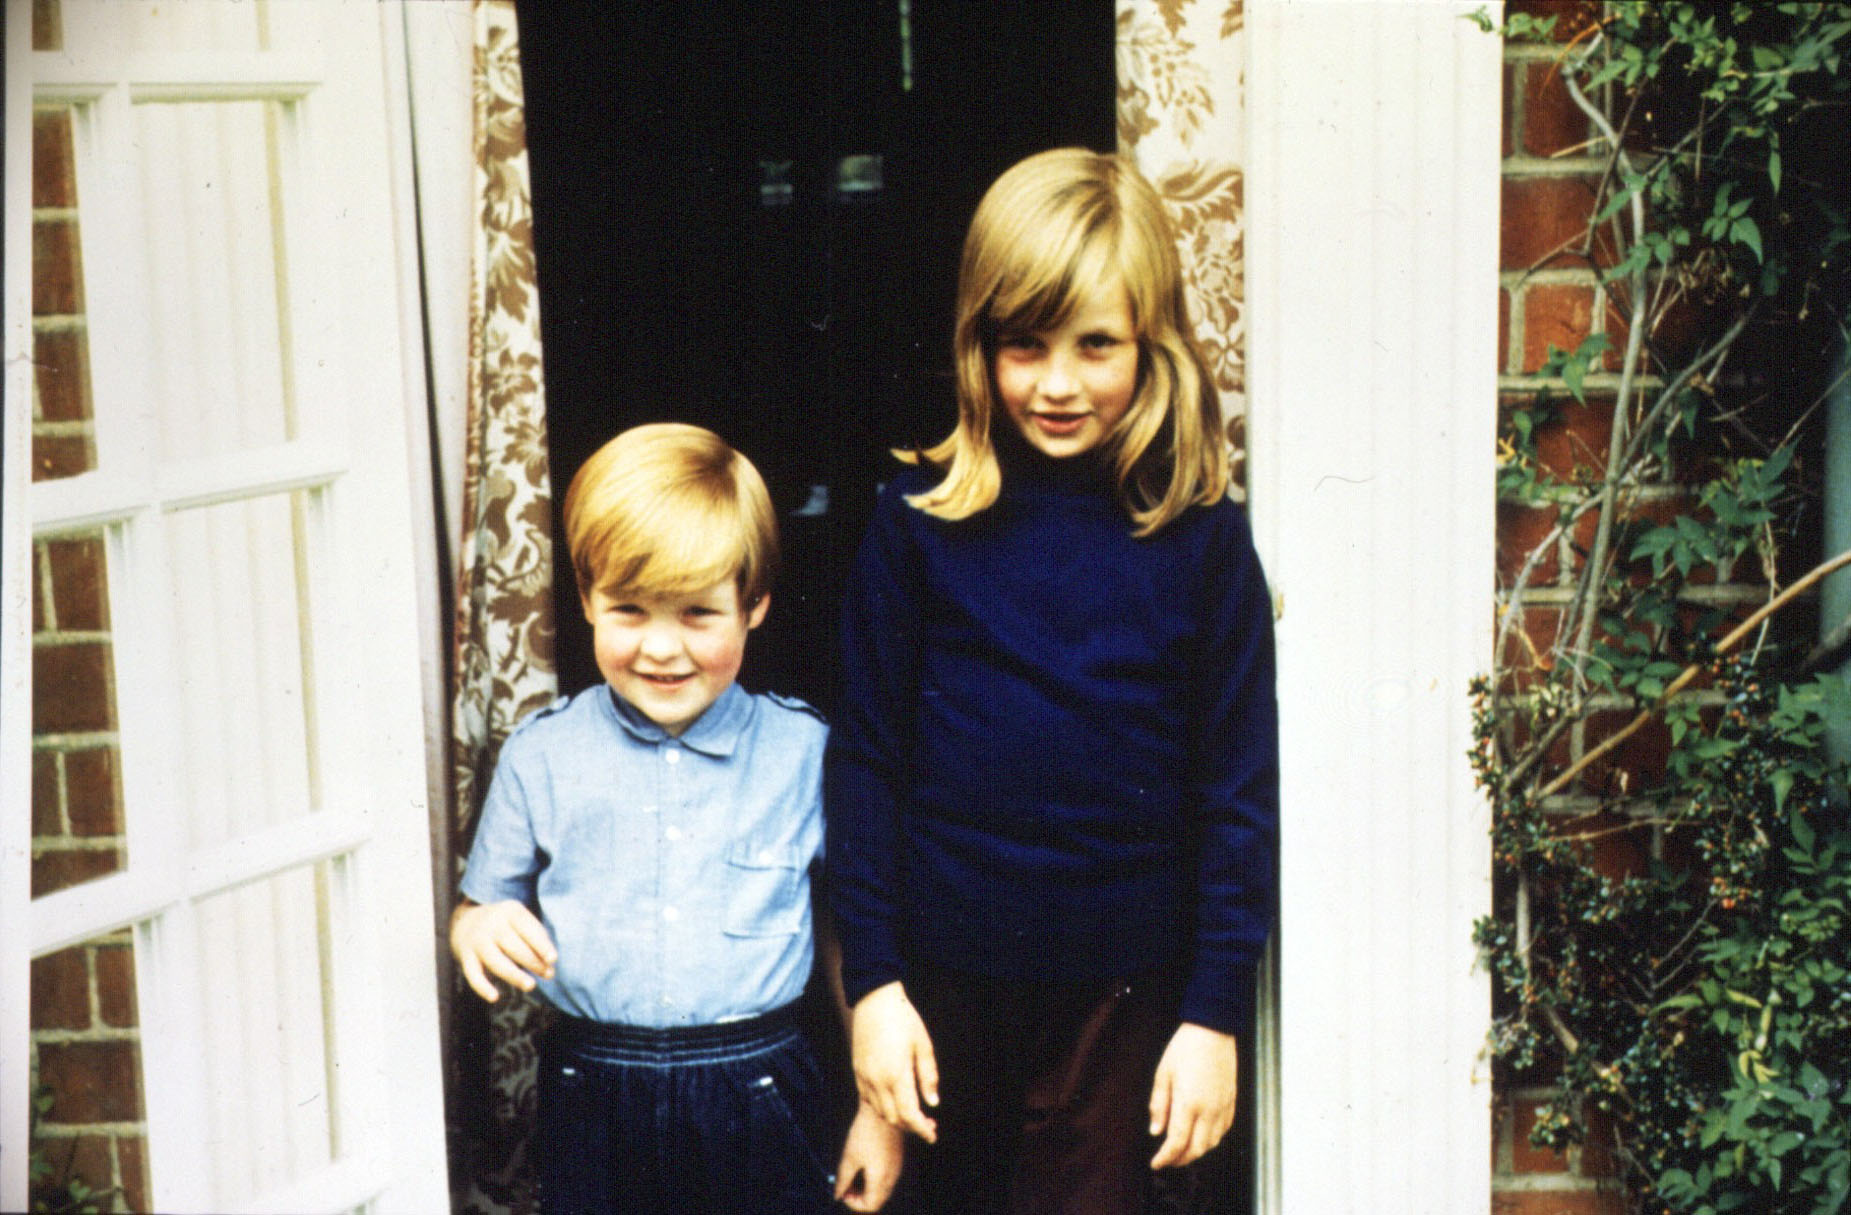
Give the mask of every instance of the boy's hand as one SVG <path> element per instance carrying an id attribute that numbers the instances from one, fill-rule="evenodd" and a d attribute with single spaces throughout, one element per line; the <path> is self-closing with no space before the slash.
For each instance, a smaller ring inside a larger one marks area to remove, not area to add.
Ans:
<path id="1" fill-rule="evenodd" d="M 1153 1169 L 1185 1165 L 1199 1159 L 1220 1141 L 1233 1122 L 1238 1074 L 1238 1048 L 1234 1036 L 1186 1022 L 1176 1030 L 1157 1067 L 1150 1103 L 1150 1134 L 1166 1136 L 1150 1164 Z"/>
<path id="2" fill-rule="evenodd" d="M 897 979 L 868 993 L 855 1006 L 852 1014 L 851 1037 L 854 1070 L 861 1099 L 891 1125 L 912 1131 L 928 1142 L 936 1141 L 936 1123 L 923 1113 L 922 1106 L 938 1105 L 938 1074 L 933 1048 L 924 1024 L 906 996 L 901 983 Z"/>
<path id="3" fill-rule="evenodd" d="M 834 1197 L 853 1211 L 872 1212 L 880 1210 L 890 1197 L 901 1171 L 904 1155 L 904 1131 L 886 1122 L 876 1110 L 864 1101 L 859 1105 L 856 1116 L 848 1132 L 837 1171 Z"/>
<path id="4" fill-rule="evenodd" d="M 450 946 L 470 987 L 486 1001 L 494 1003 L 500 994 L 488 975 L 499 977 L 522 991 L 532 991 L 537 977 L 552 979 L 557 953 L 541 921 L 519 901 L 510 900 L 482 906 L 465 899 L 452 916 Z"/>

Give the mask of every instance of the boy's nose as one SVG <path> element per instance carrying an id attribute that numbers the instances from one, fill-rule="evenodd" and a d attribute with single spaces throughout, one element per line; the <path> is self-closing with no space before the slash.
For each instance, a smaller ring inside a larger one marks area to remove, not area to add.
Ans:
<path id="1" fill-rule="evenodd" d="M 679 642 L 674 629 L 668 626 L 653 626 L 644 630 L 639 649 L 644 657 L 653 660 L 668 660 L 676 656 L 679 651 Z"/>

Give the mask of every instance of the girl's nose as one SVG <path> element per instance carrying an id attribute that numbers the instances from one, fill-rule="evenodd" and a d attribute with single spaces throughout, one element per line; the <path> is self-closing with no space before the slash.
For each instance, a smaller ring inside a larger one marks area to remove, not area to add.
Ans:
<path id="1" fill-rule="evenodd" d="M 1064 400 L 1073 396 L 1078 390 L 1078 381 L 1072 366 L 1071 359 L 1059 353 L 1050 354 L 1040 385 L 1040 391 L 1043 397 L 1052 400 Z"/>

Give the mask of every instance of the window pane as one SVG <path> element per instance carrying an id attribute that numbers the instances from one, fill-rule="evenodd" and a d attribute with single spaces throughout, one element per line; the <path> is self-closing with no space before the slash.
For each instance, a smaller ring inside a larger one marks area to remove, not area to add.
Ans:
<path id="1" fill-rule="evenodd" d="M 196 908 L 205 1052 L 206 1143 L 203 1158 L 210 1162 L 213 1209 L 231 1209 L 330 1162 L 336 1153 L 331 1029 L 326 1007 L 330 864 L 300 868 L 201 902 Z"/>
<path id="2" fill-rule="evenodd" d="M 315 733 L 307 668 L 312 637 L 307 621 L 308 556 L 305 535 L 312 494 L 297 492 L 180 511 L 167 516 L 167 577 L 174 614 L 175 714 L 188 839 L 192 847 L 208 846 L 295 818 L 313 809 L 312 760 Z"/>
<path id="3" fill-rule="evenodd" d="M 281 208 L 286 191 L 278 149 L 283 107 L 273 102 L 247 101 L 142 104 L 135 107 L 141 204 L 149 260 L 145 309 L 154 361 L 148 385 L 154 396 L 162 460 L 175 460 L 273 444 L 295 436 L 287 371 L 289 341 L 281 295 L 287 284 Z"/>
<path id="4" fill-rule="evenodd" d="M 103 531 L 40 538 L 33 552 L 33 685 L 32 894 L 37 897 L 122 869 L 125 850 L 107 579 L 107 544 Z"/>
<path id="5" fill-rule="evenodd" d="M 133 940 L 125 930 L 33 960 L 30 999 L 34 1076 L 34 1114 L 30 1149 L 35 1159 L 35 1177 L 31 1194 L 33 1210 L 150 1210 Z M 72 1205 L 77 1185 L 94 1191 L 93 1206 Z M 46 1171 L 37 1177 L 39 1162 Z"/>

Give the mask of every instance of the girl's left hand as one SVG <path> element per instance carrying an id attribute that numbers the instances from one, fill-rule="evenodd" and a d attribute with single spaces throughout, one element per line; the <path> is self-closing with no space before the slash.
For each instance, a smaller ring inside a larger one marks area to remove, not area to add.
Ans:
<path id="1" fill-rule="evenodd" d="M 1199 1159 L 1220 1141 L 1233 1122 L 1238 1074 L 1238 1049 L 1235 1037 L 1191 1023 L 1180 1025 L 1166 1048 L 1157 1069 L 1150 1102 L 1150 1134 L 1166 1136 L 1150 1164 L 1153 1169 L 1185 1165 Z"/>

